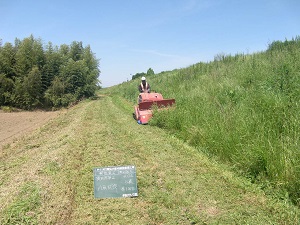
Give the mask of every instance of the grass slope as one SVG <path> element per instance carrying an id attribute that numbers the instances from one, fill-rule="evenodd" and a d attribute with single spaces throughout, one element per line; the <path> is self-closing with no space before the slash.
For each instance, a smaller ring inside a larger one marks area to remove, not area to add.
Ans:
<path id="1" fill-rule="evenodd" d="M 254 185 L 247 180 L 237 176 L 227 168 L 212 161 L 198 151 L 160 129 L 156 127 L 138 125 L 131 117 L 132 105 L 120 98 L 106 96 L 102 96 L 98 99 L 93 101 L 84 101 L 26 138 L 3 149 L 0 156 L 0 224 L 299 224 L 299 209 L 286 202 L 272 199 L 268 197 Z M 93 167 L 117 166 L 118 165 L 135 165 L 137 169 L 139 196 L 135 198 L 105 199 L 94 199 L 93 192 Z"/>
<path id="2" fill-rule="evenodd" d="M 150 122 L 153 125 L 167 130 L 174 135 L 192 146 L 197 147 L 210 156 L 217 157 L 220 162 L 230 165 L 246 177 L 251 178 L 253 182 L 260 184 L 266 192 L 274 192 L 280 198 L 287 198 L 300 208 L 300 124 L 300 36 L 290 41 L 272 42 L 266 51 L 252 54 L 217 55 L 213 61 L 206 63 L 201 62 L 185 68 L 168 71 L 153 75 L 147 76 L 147 80 L 155 91 L 162 93 L 165 98 L 176 98 L 176 110 L 158 112 Z M 136 98 L 138 94 L 137 86 L 140 82 L 139 78 L 107 89 L 106 92 L 122 96 L 132 102 L 136 102 Z"/>

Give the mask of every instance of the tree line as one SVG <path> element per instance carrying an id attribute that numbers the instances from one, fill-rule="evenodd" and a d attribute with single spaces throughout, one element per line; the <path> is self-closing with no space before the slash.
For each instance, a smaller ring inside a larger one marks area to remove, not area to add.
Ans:
<path id="1" fill-rule="evenodd" d="M 134 75 L 132 75 L 132 80 L 143 77 L 144 76 L 151 76 L 155 74 L 153 69 L 151 68 L 150 67 L 147 71 L 147 73 L 141 72 L 142 73 L 137 73 Z"/>
<path id="2" fill-rule="evenodd" d="M 45 47 L 41 39 L 37 39 L 32 36 L 20 40 L 16 38 L 14 44 L 8 42 L 3 45 L 0 41 L 0 106 L 10 106 L 28 110 L 37 108 L 64 107 L 83 98 L 94 96 L 99 84 L 98 78 L 100 73 L 99 66 L 99 61 L 92 52 L 90 46 L 83 47 L 82 42 L 73 41 L 70 45 L 64 44 L 55 47 L 50 41 Z"/>

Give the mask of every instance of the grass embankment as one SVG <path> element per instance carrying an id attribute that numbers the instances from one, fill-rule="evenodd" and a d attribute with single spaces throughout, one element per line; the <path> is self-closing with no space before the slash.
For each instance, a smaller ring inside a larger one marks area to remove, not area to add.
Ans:
<path id="1" fill-rule="evenodd" d="M 120 98 L 104 96 L 97 100 L 82 102 L 35 132 L 19 141 L 7 146 L 1 151 L 0 190 L 0 224 L 7 224 L 256 224 L 299 224 L 299 209 L 286 202 L 270 198 L 248 180 L 237 176 L 227 168 L 210 160 L 196 149 L 186 144 L 156 127 L 138 125 L 132 118 L 132 105 Z M 130 199 L 94 199 L 93 190 L 93 167 L 117 166 L 118 165 L 135 165 L 137 170 L 139 197 Z"/>
<path id="2" fill-rule="evenodd" d="M 300 207 L 300 145 L 300 37 L 294 40 L 282 42 L 272 42 L 267 51 L 248 55 L 244 54 L 228 55 L 218 55 L 212 63 L 199 63 L 186 68 L 163 73 L 147 77 L 153 89 L 162 93 L 165 98 L 176 98 L 176 110 L 157 113 L 151 124 L 168 130 L 191 146 L 197 147 L 210 156 L 216 157 L 222 162 L 233 166 L 246 177 L 251 178 L 253 182 L 260 184 L 264 190 L 274 192 L 281 198 L 288 198 Z M 108 91 L 123 96 L 133 102 L 136 102 L 138 79 L 118 86 Z"/>

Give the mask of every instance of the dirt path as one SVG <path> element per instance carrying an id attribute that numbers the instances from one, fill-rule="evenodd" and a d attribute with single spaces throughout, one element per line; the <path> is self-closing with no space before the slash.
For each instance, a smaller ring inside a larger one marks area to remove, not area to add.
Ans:
<path id="1" fill-rule="evenodd" d="M 20 112 L 6 113 L 0 110 L 0 149 L 5 145 L 10 143 L 28 133 L 36 129 L 51 119 L 55 117 L 59 114 L 59 111 L 51 112 L 40 111 L 30 112 Z"/>

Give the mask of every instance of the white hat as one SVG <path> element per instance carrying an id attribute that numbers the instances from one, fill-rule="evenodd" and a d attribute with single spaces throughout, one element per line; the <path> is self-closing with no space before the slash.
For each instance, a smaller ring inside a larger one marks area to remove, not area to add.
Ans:
<path id="1" fill-rule="evenodd" d="M 141 79 L 143 81 L 147 79 L 143 76 Z"/>

